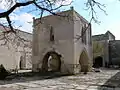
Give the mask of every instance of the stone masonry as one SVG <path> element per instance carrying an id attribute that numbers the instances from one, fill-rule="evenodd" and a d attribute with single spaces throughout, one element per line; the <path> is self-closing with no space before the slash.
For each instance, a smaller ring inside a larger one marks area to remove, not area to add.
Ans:
<path id="1" fill-rule="evenodd" d="M 0 64 L 4 64 L 2 65 L 8 70 L 23 69 L 28 69 L 32 68 L 31 60 L 32 52 L 32 35 L 33 34 L 29 33 L 23 31 L 17 30 L 16 35 L 14 33 L 10 33 L 6 35 L 6 37 L 8 41 L 6 41 L 6 39 L 4 37 L 3 33 L 0 33 Z M 1 24 L 0 26 L 0 30 L 3 31 L 6 29 L 7 30 L 11 29 L 10 28 L 6 27 L 3 27 Z"/>
<path id="2" fill-rule="evenodd" d="M 41 20 L 42 23 L 40 23 L 40 18 L 36 19 L 34 17 L 33 22 L 33 29 L 34 27 L 33 34 L 33 46 L 32 50 L 33 55 L 32 60 L 32 70 L 35 72 L 48 70 L 48 58 L 50 54 L 56 53 L 56 54 L 60 60 L 59 62 L 60 68 L 56 66 L 60 70 L 58 71 L 66 73 L 70 73 L 74 74 L 83 71 L 85 72 L 91 70 L 92 64 L 92 51 L 91 32 L 91 24 L 81 16 L 72 8 L 70 10 L 57 13 L 62 16 L 57 16 L 51 15 L 43 17 Z M 79 36 L 81 36 L 82 37 L 78 39 Z M 56 65 L 59 63 L 57 62 L 55 63 L 57 63 Z"/>

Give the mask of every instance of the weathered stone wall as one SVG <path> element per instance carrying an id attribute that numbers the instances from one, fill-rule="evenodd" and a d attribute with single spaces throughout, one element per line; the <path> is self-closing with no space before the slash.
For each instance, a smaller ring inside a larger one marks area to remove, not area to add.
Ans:
<path id="1" fill-rule="evenodd" d="M 103 60 L 103 66 L 105 66 L 105 62 L 107 64 L 109 63 L 109 42 L 107 40 L 102 40 L 102 41 L 93 41 L 92 43 L 93 43 L 93 60 L 97 57 L 99 56 L 102 57 Z M 93 62 L 94 62 L 94 61 Z"/>
<path id="2" fill-rule="evenodd" d="M 90 32 L 92 31 L 89 31 L 90 29 L 86 31 L 86 37 L 87 41 L 86 45 L 81 43 L 81 40 L 76 42 L 75 37 L 77 34 L 77 32 L 82 32 L 81 31 L 82 23 L 81 25 L 83 19 L 82 17 L 78 17 L 80 18 L 77 20 L 74 19 L 78 18 L 77 14 L 74 10 L 69 10 L 61 13 L 60 14 L 65 16 L 69 16 L 68 17 L 64 17 L 54 16 L 53 15 L 47 16 L 42 18 L 42 24 L 40 23 L 40 19 L 34 19 L 34 23 L 33 28 L 34 26 L 33 35 L 33 58 L 32 56 L 33 71 L 37 72 L 38 71 L 41 69 L 43 61 L 43 58 L 47 52 L 54 51 L 59 54 L 61 55 L 61 72 L 76 73 L 80 72 L 81 70 L 81 66 L 79 62 L 80 56 L 83 50 L 84 51 L 85 51 L 88 58 L 89 58 L 86 62 L 88 66 L 88 61 L 90 65 L 92 63 L 91 61 L 92 57 L 91 57 L 92 52 L 92 48 L 90 44 L 88 43 L 92 42 L 90 40 L 91 34 Z M 54 42 L 50 41 L 50 30 L 52 26 L 54 33 Z M 85 21 L 84 23 L 86 23 L 88 24 L 85 19 Z M 80 33 L 78 34 L 82 35 Z M 78 21 L 79 20 L 80 20 L 82 21 Z"/>
<path id="3" fill-rule="evenodd" d="M 92 36 L 92 40 L 95 41 L 96 41 L 108 40 L 110 38 L 108 36 L 104 34 L 99 34 L 101 35 L 96 35 Z"/>
<path id="4" fill-rule="evenodd" d="M 108 31 L 104 34 L 96 35 L 92 36 L 93 46 L 93 55 L 94 59 L 93 57 L 94 60 L 97 56 L 101 56 L 103 59 L 103 66 L 108 66 L 109 62 L 110 64 L 110 58 L 109 60 L 110 56 L 109 53 L 110 55 L 109 50 L 109 42 L 114 41 L 115 40 L 115 36 L 109 31 Z"/>
<path id="5" fill-rule="evenodd" d="M 74 64 L 79 65 L 80 65 L 79 67 L 78 65 L 78 69 L 76 68 L 77 69 L 76 74 L 79 70 L 80 72 L 79 68 L 80 66 L 81 68 L 80 62 L 80 59 L 81 55 L 85 50 L 86 56 L 86 57 L 85 58 L 84 56 L 85 64 L 84 62 L 85 66 L 88 65 L 89 69 L 91 68 L 93 63 L 92 58 L 92 47 L 91 32 L 91 26 L 92 25 L 88 26 L 89 22 L 83 18 L 83 17 L 78 14 L 79 13 L 74 12 L 74 37 L 78 36 L 76 35 L 82 36 L 82 28 L 84 28 L 84 26 L 88 27 L 88 29 L 84 32 L 86 33 L 83 33 L 84 36 L 85 34 L 86 39 L 85 37 L 86 41 L 86 43 L 84 42 L 82 42 L 82 38 L 84 37 L 81 37 L 78 41 L 75 37 L 74 40 L 75 40 L 74 43 Z M 87 56 L 88 58 L 88 60 L 85 60 L 85 59 Z"/>
<path id="6" fill-rule="evenodd" d="M 110 64 L 115 65 L 120 65 L 120 40 L 113 40 L 115 41 L 110 41 L 109 44 L 109 48 L 110 50 L 109 49 L 110 57 Z"/>
<path id="7" fill-rule="evenodd" d="M 37 23 L 39 23 L 39 19 L 37 19 L 34 21 L 34 30 L 33 35 L 34 33 L 33 40 L 33 71 L 35 71 L 38 69 L 36 68 L 41 68 L 42 62 L 44 56 L 47 52 L 54 51 L 62 55 L 62 60 L 64 57 L 64 60 L 62 62 L 62 66 L 61 68 L 65 67 L 64 66 L 68 68 L 69 70 L 67 71 L 73 72 L 72 66 L 70 66 L 74 63 L 73 62 L 74 57 L 73 59 L 74 52 L 73 47 L 73 38 L 74 40 L 73 31 L 74 31 L 73 26 L 73 21 L 68 22 L 68 19 L 64 17 L 52 16 L 48 16 L 47 18 L 47 16 L 42 19 L 43 24 L 35 25 Z M 55 41 L 53 42 L 50 41 L 50 27 L 52 26 L 54 31 L 54 35 Z M 63 15 L 67 14 L 67 15 L 71 14 L 71 11 L 67 12 Z M 62 69 L 60 70 L 66 70 L 64 69 L 66 68 Z"/>
<path id="8" fill-rule="evenodd" d="M 2 39 L 2 37 L 5 37 L 1 35 L 0 46 L 0 52 L 1 50 L 0 54 L 0 58 L 1 56 L 0 60 L 0 64 L 3 64 L 4 66 L 7 70 L 11 70 L 12 68 L 12 70 L 18 68 L 16 69 L 20 69 L 20 60 L 22 55 L 23 61 L 23 65 L 24 63 L 23 67 L 24 69 L 31 68 L 32 68 L 31 59 L 31 54 L 32 56 L 31 50 L 32 52 L 32 45 L 31 47 L 32 41 L 32 34 L 21 31 L 17 32 L 17 35 L 22 38 L 24 39 L 23 42 L 21 38 L 21 41 L 19 37 L 19 40 L 18 37 L 17 37 L 13 34 L 12 33 L 9 35 L 8 36 L 9 39 L 7 40 L 11 40 L 6 42 L 8 43 L 5 43 L 5 39 Z"/>

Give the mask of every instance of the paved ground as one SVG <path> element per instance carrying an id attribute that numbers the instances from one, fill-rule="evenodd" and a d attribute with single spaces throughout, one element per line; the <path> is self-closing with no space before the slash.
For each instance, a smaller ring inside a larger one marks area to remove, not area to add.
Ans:
<path id="1" fill-rule="evenodd" d="M 37 76 L 31 77 L 22 77 L 10 80 L 0 81 L 0 90 L 120 90 L 120 70 L 105 70 L 105 69 L 100 72 L 96 73 L 97 72 L 91 72 L 85 75 L 81 74 L 73 76 L 66 76 L 57 78 L 47 79 L 40 79 L 42 78 Z"/>

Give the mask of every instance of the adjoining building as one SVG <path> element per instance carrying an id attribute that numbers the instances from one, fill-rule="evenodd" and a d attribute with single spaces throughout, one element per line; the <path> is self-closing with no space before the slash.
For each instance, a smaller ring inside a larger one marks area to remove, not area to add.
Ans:
<path id="1" fill-rule="evenodd" d="M 25 31 L 15 30 L 17 31 L 16 34 L 16 35 L 13 33 L 9 33 L 4 35 L 2 32 L 0 34 L 0 64 L 4 64 L 2 65 L 8 70 L 23 69 L 28 69 L 32 68 L 31 60 L 32 52 L 31 53 L 32 49 L 32 35 L 31 33 L 23 32 Z M 3 27 L 3 25 L 0 25 L 0 31 L 3 31 L 9 30 L 11 29 L 7 27 Z"/>
<path id="2" fill-rule="evenodd" d="M 34 72 L 43 71 L 58 71 L 67 73 L 71 73 L 73 74 L 78 73 L 82 71 L 90 71 L 92 67 L 92 45 L 91 28 L 91 24 L 85 19 L 81 16 L 72 8 L 69 10 L 58 13 L 60 16 L 49 15 L 42 18 L 33 19 L 33 46 L 32 51 L 33 55 L 32 60 L 32 68 Z M 78 39 L 79 35 L 81 37 Z"/>
<path id="3" fill-rule="evenodd" d="M 120 40 L 112 40 L 114 41 L 110 41 L 109 44 L 109 65 L 113 65 L 112 66 L 116 65 L 120 67 Z"/>
<path id="4" fill-rule="evenodd" d="M 120 65 L 120 54 L 119 56 L 120 50 L 120 46 L 119 48 L 120 44 L 120 40 L 115 40 L 115 36 L 109 31 L 108 31 L 104 34 L 96 35 L 92 36 L 93 46 L 93 59 L 94 67 L 98 66 L 99 67 L 109 67 L 111 65 Z"/>

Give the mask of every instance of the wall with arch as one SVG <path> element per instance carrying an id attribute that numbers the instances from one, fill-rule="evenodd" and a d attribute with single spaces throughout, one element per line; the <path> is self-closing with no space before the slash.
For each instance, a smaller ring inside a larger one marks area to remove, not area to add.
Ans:
<path id="1" fill-rule="evenodd" d="M 80 16 L 73 10 L 69 10 L 60 14 L 67 15 L 69 16 L 66 19 L 65 17 L 52 16 L 54 15 L 52 15 L 43 17 L 42 20 L 42 24 L 40 23 L 40 19 L 33 19 L 33 28 L 34 26 L 33 35 L 33 49 L 32 54 L 33 52 L 32 63 L 32 70 L 35 72 L 41 71 L 42 66 L 44 57 L 47 52 L 54 51 L 60 54 L 61 56 L 61 71 L 59 72 L 74 73 L 79 73 L 81 70 L 81 66 L 79 61 L 80 57 L 89 57 L 85 60 L 89 62 L 86 64 L 92 64 L 92 54 L 91 37 L 91 28 L 90 26 L 86 32 L 86 44 L 83 43 L 80 38 L 77 42 L 75 39 L 75 38 L 77 34 L 81 35 L 81 31 L 82 25 L 87 24 L 88 26 L 88 22 L 85 20 Z M 51 28 L 52 26 L 54 37 L 54 41 L 51 41 L 50 38 L 50 34 Z M 86 53 L 81 56 L 81 53 L 85 53 L 84 52 Z M 68 18 L 70 17 L 69 21 Z M 73 20 L 76 19 L 78 20 Z"/>

